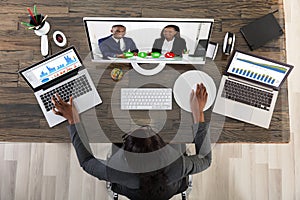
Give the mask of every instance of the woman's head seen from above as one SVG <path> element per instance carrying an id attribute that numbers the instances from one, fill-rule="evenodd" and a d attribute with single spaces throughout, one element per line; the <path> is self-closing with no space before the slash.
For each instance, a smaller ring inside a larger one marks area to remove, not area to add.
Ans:
<path id="1" fill-rule="evenodd" d="M 135 130 L 128 134 L 125 134 L 123 138 L 124 142 L 124 150 L 129 152 L 138 153 L 148 153 L 156 151 L 164 147 L 166 144 L 159 135 L 154 132 L 151 128 L 150 126 L 144 126 L 140 128 Z"/>

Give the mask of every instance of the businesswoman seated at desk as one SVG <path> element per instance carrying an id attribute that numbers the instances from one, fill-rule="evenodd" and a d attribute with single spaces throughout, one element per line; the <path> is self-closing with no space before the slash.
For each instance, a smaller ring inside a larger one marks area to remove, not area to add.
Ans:
<path id="1" fill-rule="evenodd" d="M 158 52 L 163 55 L 165 55 L 165 53 L 170 52 L 174 53 L 177 56 L 182 56 L 182 53 L 187 50 L 186 43 L 186 41 L 182 38 L 180 36 L 180 30 L 178 26 L 174 25 L 166 25 L 161 32 L 161 37 L 155 40 L 152 48 L 152 52 Z"/>
<path id="2" fill-rule="evenodd" d="M 65 102 L 57 95 L 51 99 L 55 106 L 53 112 L 64 117 L 68 120 L 69 126 L 67 127 L 81 167 L 89 174 L 98 178 L 112 183 L 112 190 L 133 200 L 145 199 L 154 200 L 163 200 L 171 198 L 174 195 L 182 192 L 186 190 L 188 186 L 184 181 L 188 175 L 198 173 L 208 168 L 211 163 L 211 147 L 209 129 L 209 124 L 204 121 L 204 116 L 203 109 L 207 100 L 207 94 L 206 89 L 203 84 L 198 84 L 196 91 L 191 91 L 190 102 L 194 124 L 192 126 L 195 137 L 194 140 L 196 151 L 196 155 L 187 155 L 181 152 L 178 152 L 176 146 L 183 146 L 180 144 L 166 144 L 159 135 L 154 132 L 150 127 L 143 127 L 124 135 L 122 147 L 113 152 L 112 156 L 106 160 L 96 159 L 91 153 L 89 146 L 85 146 L 79 135 L 84 130 L 80 123 L 80 119 L 75 107 L 72 103 L 72 96 L 69 102 Z"/>

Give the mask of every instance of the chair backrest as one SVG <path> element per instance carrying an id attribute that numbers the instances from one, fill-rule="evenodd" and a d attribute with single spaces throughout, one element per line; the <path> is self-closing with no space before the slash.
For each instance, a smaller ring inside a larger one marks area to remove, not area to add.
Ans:
<path id="1" fill-rule="evenodd" d="M 192 180 L 191 175 L 185 177 L 180 181 L 182 181 L 181 186 L 175 195 L 180 194 L 182 195 L 182 199 L 185 200 L 187 195 L 189 194 L 192 188 Z M 118 194 L 120 194 L 122 190 L 123 187 L 127 187 L 114 183 L 112 183 L 110 184 L 111 188 L 110 188 L 112 192 L 116 195 L 116 199 L 118 199 Z"/>
<path id="2" fill-rule="evenodd" d="M 96 43 L 93 43 L 94 47 L 95 48 L 93 52 L 94 52 L 94 57 L 98 57 L 102 58 L 103 57 L 102 53 L 100 49 L 100 45 L 102 42 L 112 36 L 110 35 L 99 39 L 98 40 L 98 48 L 96 48 L 97 43 L 96 45 Z"/>
<path id="3" fill-rule="evenodd" d="M 189 186 L 189 177 L 187 176 L 186 178 L 185 176 L 182 180 L 181 188 L 179 189 L 177 194 L 179 194 L 187 190 Z"/>
<path id="4" fill-rule="evenodd" d="M 103 38 L 98 39 L 98 45 L 100 49 L 100 44 L 105 40 L 112 36 L 112 34 Z"/>
<path id="5" fill-rule="evenodd" d="M 192 188 L 192 175 L 189 175 L 181 179 L 181 186 L 175 195 L 180 194 L 181 194 L 182 198 L 182 200 L 186 200 L 186 198 L 190 192 Z M 110 186 L 111 186 L 111 190 L 114 194 L 115 195 L 114 200 L 116 199 L 117 200 L 118 198 L 118 194 L 120 194 L 123 186 L 115 183 L 111 183 Z M 186 152 L 187 148 L 186 144 L 182 144 L 180 145 L 176 144 L 171 144 L 172 147 L 178 151 L 186 155 L 191 154 L 188 152 Z M 122 145 L 121 143 L 119 144 L 112 145 L 112 154 L 113 154 L 119 149 L 117 148 L 121 148 Z M 193 145 L 192 147 L 194 147 Z"/>

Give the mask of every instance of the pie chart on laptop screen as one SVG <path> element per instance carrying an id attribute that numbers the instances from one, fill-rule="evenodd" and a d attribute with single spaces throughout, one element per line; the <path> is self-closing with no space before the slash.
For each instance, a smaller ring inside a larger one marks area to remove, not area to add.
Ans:
<path id="1" fill-rule="evenodd" d="M 180 75 L 175 82 L 173 89 L 173 92 L 176 103 L 184 110 L 190 112 L 191 112 L 190 103 L 190 95 L 192 91 L 193 88 L 195 92 L 197 83 L 203 83 L 203 84 L 206 88 L 208 95 L 207 103 L 206 104 L 204 108 L 204 111 L 210 108 L 214 101 L 216 96 L 216 88 L 215 84 L 213 80 L 209 75 L 204 72 L 196 70 L 190 70 Z"/>

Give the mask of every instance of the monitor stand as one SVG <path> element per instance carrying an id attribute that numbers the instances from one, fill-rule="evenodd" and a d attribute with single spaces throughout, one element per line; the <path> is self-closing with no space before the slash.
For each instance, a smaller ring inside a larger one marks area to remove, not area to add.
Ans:
<path id="1" fill-rule="evenodd" d="M 151 69 L 145 69 L 141 67 L 138 63 L 134 62 L 131 63 L 131 64 L 134 70 L 139 73 L 146 76 L 151 76 L 157 74 L 163 70 L 166 64 L 165 62 L 159 63 L 155 68 Z"/>

